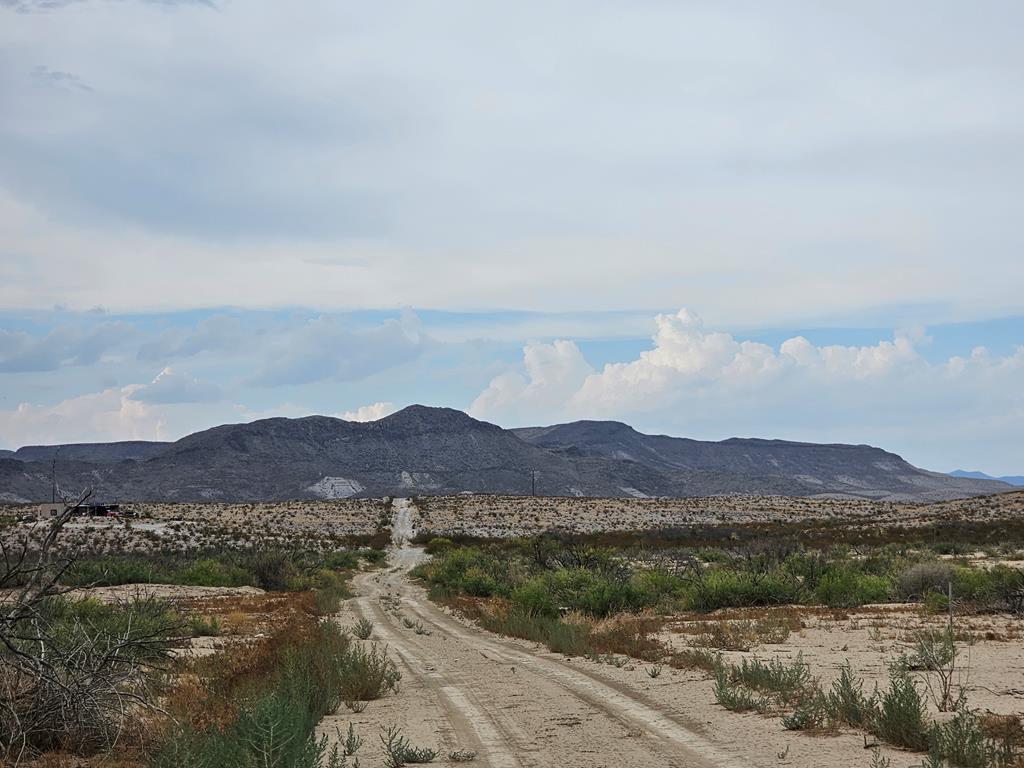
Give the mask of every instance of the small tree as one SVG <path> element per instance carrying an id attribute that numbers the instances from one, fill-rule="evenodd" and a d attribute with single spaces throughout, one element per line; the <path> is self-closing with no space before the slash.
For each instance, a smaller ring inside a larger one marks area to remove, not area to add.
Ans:
<path id="1" fill-rule="evenodd" d="M 65 499 L 62 512 L 46 523 L 41 531 L 36 527 L 18 542 L 0 541 L 0 590 L 10 590 L 8 598 L 0 598 L 0 760 L 16 765 L 25 757 L 41 750 L 57 748 L 81 753 L 110 748 L 130 726 L 139 726 L 141 710 L 155 710 L 150 672 L 169 657 L 169 641 L 177 627 L 163 606 L 150 601 L 138 601 L 106 614 L 107 621 L 84 619 L 61 598 L 69 589 L 60 582 L 75 560 L 59 551 L 58 540 L 65 526 L 92 494 L 87 491 L 74 500 Z"/>

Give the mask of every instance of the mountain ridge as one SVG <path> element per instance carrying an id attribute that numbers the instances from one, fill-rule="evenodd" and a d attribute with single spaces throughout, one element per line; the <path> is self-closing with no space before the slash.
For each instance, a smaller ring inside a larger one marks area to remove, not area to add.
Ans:
<path id="1" fill-rule="evenodd" d="M 996 481 L 953 477 L 916 468 L 897 455 L 873 446 L 736 438 L 715 442 L 641 433 L 623 422 L 589 421 L 508 430 L 453 409 L 414 405 L 373 422 L 355 422 L 328 416 L 282 417 L 211 427 L 169 443 L 139 441 L 53 446 L 27 446 L 0 458 L 0 499 L 49 499 L 54 454 L 61 487 L 92 487 L 101 500 L 243 501 L 362 496 L 449 494 L 460 492 L 530 494 L 561 496 L 699 496 L 746 493 L 763 495 L 840 496 L 907 501 L 934 501 L 1010 490 L 1010 486 Z"/>
<path id="2" fill-rule="evenodd" d="M 992 480 L 1006 483 L 1015 486 L 1024 486 L 1024 476 L 993 476 L 980 471 L 967 471 L 958 469 L 947 474 L 953 477 L 986 480 Z"/>

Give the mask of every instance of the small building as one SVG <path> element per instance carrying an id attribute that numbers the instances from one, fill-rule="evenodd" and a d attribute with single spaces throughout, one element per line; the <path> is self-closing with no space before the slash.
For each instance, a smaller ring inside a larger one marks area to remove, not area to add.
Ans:
<path id="1" fill-rule="evenodd" d="M 34 511 L 36 519 L 46 519 L 55 518 L 64 511 L 64 505 L 59 503 L 45 503 L 37 506 L 37 507 Z"/>
<path id="2" fill-rule="evenodd" d="M 75 516 L 102 517 L 135 517 L 131 511 L 122 511 L 119 504 L 83 504 L 74 511 Z M 31 513 L 36 520 L 47 520 L 55 518 L 64 512 L 66 506 L 62 503 L 45 503 L 37 506 Z"/>

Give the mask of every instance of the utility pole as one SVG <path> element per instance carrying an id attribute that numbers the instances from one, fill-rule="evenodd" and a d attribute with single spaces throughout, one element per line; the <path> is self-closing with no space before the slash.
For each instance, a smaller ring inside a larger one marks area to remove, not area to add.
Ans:
<path id="1" fill-rule="evenodd" d="M 56 477 L 56 471 L 57 459 L 60 449 L 59 445 L 55 450 L 53 455 L 51 472 L 52 488 L 52 503 L 56 504 L 56 490 L 57 486 Z"/>
<path id="2" fill-rule="evenodd" d="M 532 485 L 532 491 L 531 495 L 535 497 L 536 495 L 536 469 L 532 470 L 531 469 Z"/>

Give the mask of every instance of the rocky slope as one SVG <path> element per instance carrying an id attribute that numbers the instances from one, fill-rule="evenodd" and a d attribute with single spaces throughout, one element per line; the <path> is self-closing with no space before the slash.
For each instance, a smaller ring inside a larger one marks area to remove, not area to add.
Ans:
<path id="1" fill-rule="evenodd" d="M 896 455 L 868 446 L 822 445 L 763 440 L 708 442 L 642 434 L 617 422 L 586 422 L 509 431 L 450 409 L 413 406 L 374 422 L 360 423 L 319 416 L 296 419 L 279 418 L 212 428 L 171 443 L 124 443 L 63 446 L 57 456 L 57 480 L 64 489 L 92 487 L 98 500 L 268 500 L 362 496 L 445 494 L 465 492 L 519 494 L 597 496 L 696 496 L 741 493 L 805 496 L 833 495 L 894 500 L 940 500 L 1009 490 L 1003 483 L 942 475 L 915 468 Z M 51 489 L 51 467 L 56 446 L 24 448 L 0 460 L 0 498 L 8 501 L 49 499 Z"/>

